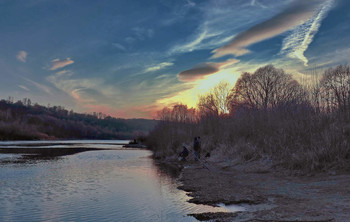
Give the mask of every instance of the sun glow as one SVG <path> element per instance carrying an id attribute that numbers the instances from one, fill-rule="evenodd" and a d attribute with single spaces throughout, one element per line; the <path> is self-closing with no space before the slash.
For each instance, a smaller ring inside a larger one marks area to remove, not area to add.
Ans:
<path id="1" fill-rule="evenodd" d="M 171 97 L 162 99 L 157 101 L 158 107 L 164 107 L 171 106 L 177 103 L 181 103 L 186 105 L 189 107 L 196 107 L 198 100 L 199 95 L 204 94 L 208 92 L 222 81 L 226 81 L 233 87 L 240 75 L 240 74 L 236 73 L 234 68 L 231 68 L 222 70 L 216 73 L 206 77 L 204 79 L 198 80 L 192 83 L 193 88 L 183 91 L 182 91 Z"/>

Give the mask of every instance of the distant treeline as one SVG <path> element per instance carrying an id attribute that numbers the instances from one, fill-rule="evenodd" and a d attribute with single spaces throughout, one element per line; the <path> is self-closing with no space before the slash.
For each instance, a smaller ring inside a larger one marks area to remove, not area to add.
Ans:
<path id="1" fill-rule="evenodd" d="M 38 104 L 32 104 L 31 100 L 27 98 L 14 102 L 12 97 L 6 100 L 0 100 L 0 140 L 32 140 L 55 139 L 131 139 L 145 135 L 156 125 L 156 120 L 138 119 L 127 119 L 113 118 L 102 113 L 82 114 L 67 110 L 60 106 L 45 107 Z"/>
<path id="2" fill-rule="evenodd" d="M 258 69 L 253 73 L 243 72 L 233 88 L 227 82 L 222 82 L 206 94 L 200 96 L 196 109 L 180 104 L 165 108 L 158 113 L 160 121 L 147 138 L 147 145 L 155 151 L 155 155 L 161 158 L 165 157 L 174 156 L 182 149 L 180 145 L 184 142 L 191 144 L 195 136 L 201 136 L 203 153 L 211 152 L 211 158 L 221 161 L 228 161 L 237 160 L 242 162 L 257 161 L 262 161 L 273 166 L 280 166 L 296 171 L 350 170 L 350 67 L 346 65 L 341 65 L 327 70 L 320 74 L 314 73 L 300 83 L 282 70 L 270 65 Z"/>

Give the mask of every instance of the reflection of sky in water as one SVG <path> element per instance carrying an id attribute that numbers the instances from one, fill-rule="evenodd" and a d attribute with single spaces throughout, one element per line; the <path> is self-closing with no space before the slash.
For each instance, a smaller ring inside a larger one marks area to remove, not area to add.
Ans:
<path id="1" fill-rule="evenodd" d="M 81 147 L 90 148 L 111 149 L 115 149 L 122 148 L 122 145 L 128 144 L 130 140 L 62 140 L 60 141 L 0 141 L 0 148 L 55 148 L 74 148 Z"/>
<path id="2" fill-rule="evenodd" d="M 149 157 L 152 152 L 145 150 L 104 150 L 102 151 L 84 152 L 54 161 L 45 161 L 34 164 L 17 164 L 2 165 L 0 173 L 0 221 L 194 221 L 194 218 L 185 216 L 187 214 L 218 210 L 208 206 L 196 205 L 185 201 L 189 199 L 184 192 L 177 189 L 178 183 L 158 170 Z M 228 211 L 222 208 L 221 211 Z"/>

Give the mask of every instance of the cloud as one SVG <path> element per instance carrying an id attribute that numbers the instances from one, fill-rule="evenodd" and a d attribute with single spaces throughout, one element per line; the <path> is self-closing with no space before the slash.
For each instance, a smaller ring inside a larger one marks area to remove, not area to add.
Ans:
<path id="1" fill-rule="evenodd" d="M 221 44 L 226 43 L 230 40 L 232 39 L 232 35 L 227 36 L 223 34 L 223 31 L 216 30 L 212 30 L 208 26 L 205 22 L 187 42 L 178 44 L 174 46 L 170 49 L 168 53 L 171 54 L 184 53 L 202 49 L 209 49 L 213 47 L 216 47 Z"/>
<path id="2" fill-rule="evenodd" d="M 102 79 L 94 78 L 86 79 L 88 78 L 72 78 L 73 73 L 69 70 L 67 71 L 63 70 L 47 77 L 46 80 L 53 84 L 57 89 L 61 90 L 71 96 L 80 106 L 84 106 L 88 104 L 113 104 L 120 105 L 116 104 L 118 99 L 115 99 L 121 96 L 117 94 L 120 92 L 117 88 L 110 84 L 106 84 Z"/>
<path id="3" fill-rule="evenodd" d="M 280 53 L 286 55 L 290 58 L 295 58 L 301 60 L 305 66 L 308 66 L 308 60 L 303 53 L 307 50 L 315 35 L 318 31 L 321 25 L 321 21 L 325 18 L 328 12 L 332 7 L 334 3 L 334 0 L 329 0 L 323 3 L 322 6 L 315 16 L 307 22 L 295 28 L 292 32 L 288 37 L 284 39 L 282 48 Z"/>
<path id="4" fill-rule="evenodd" d="M 61 68 L 62 68 L 69 65 L 74 63 L 74 61 L 69 58 L 67 58 L 63 60 L 57 59 L 55 59 L 51 61 L 51 67 L 48 69 L 52 70 L 55 70 Z"/>
<path id="5" fill-rule="evenodd" d="M 125 46 L 122 45 L 118 43 L 113 43 L 112 45 L 122 51 L 126 52 L 127 51 L 125 47 Z"/>
<path id="6" fill-rule="evenodd" d="M 186 70 L 178 74 L 178 79 L 181 81 L 186 82 L 195 81 L 195 80 L 203 78 L 205 76 L 215 73 L 219 71 L 219 67 L 214 63 L 203 63 L 205 64 L 200 64 L 188 70 Z"/>
<path id="7" fill-rule="evenodd" d="M 204 77 L 215 73 L 219 71 L 223 68 L 225 68 L 238 62 L 238 60 L 232 59 L 231 59 L 224 62 L 218 63 L 211 62 L 200 64 L 188 70 L 186 70 L 178 74 L 178 79 L 183 82 L 190 82 L 195 81 L 199 79 L 203 79 Z"/>
<path id="8" fill-rule="evenodd" d="M 56 72 L 56 75 L 59 76 L 64 76 L 62 75 L 68 76 L 72 76 L 73 74 L 73 72 L 69 70 L 64 70 Z"/>
<path id="9" fill-rule="evenodd" d="M 18 85 L 18 87 L 26 91 L 30 91 L 26 86 L 22 85 Z"/>
<path id="10" fill-rule="evenodd" d="M 20 61 L 25 63 L 27 58 L 28 53 L 25 51 L 19 51 L 17 55 L 16 54 L 16 58 Z"/>
<path id="11" fill-rule="evenodd" d="M 163 69 L 167 67 L 173 66 L 175 64 L 171 62 L 163 62 L 155 66 L 149 67 L 144 71 L 146 72 L 150 72 L 157 71 Z"/>
<path id="12" fill-rule="evenodd" d="M 196 3 L 192 1 L 188 0 L 187 1 L 187 2 L 185 6 L 186 7 L 195 7 L 196 5 Z"/>
<path id="13" fill-rule="evenodd" d="M 231 54 L 237 56 L 245 54 L 250 51 L 245 48 L 250 45 L 273 37 L 285 32 L 295 27 L 304 23 L 308 20 L 314 16 L 315 12 L 325 0 L 296 0 L 287 8 L 282 12 L 278 14 L 266 21 L 256 25 L 245 31 L 240 33 L 233 38 L 230 43 L 224 46 L 213 51 L 214 55 L 212 56 L 215 58 Z"/>
<path id="14" fill-rule="evenodd" d="M 258 6 L 262 8 L 266 8 L 268 7 L 264 5 L 257 0 L 252 0 L 250 4 L 252 5 L 250 6 Z"/>
<path id="15" fill-rule="evenodd" d="M 34 81 L 24 77 L 21 78 L 25 79 L 28 82 L 35 86 L 36 88 L 45 92 L 48 94 L 52 95 L 52 93 L 49 87 Z"/>

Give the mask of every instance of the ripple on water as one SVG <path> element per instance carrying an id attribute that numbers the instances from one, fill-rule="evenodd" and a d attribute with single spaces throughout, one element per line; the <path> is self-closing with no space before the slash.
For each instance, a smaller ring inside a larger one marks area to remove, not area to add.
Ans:
<path id="1" fill-rule="evenodd" d="M 64 157 L 59 160 L 52 160 L 29 165 L 25 164 L 20 167 L 15 164 L 3 165 L 0 174 L 0 221 L 127 221 L 192 221 L 196 219 L 185 216 L 190 213 L 199 213 L 211 211 L 227 211 L 227 209 L 193 204 L 186 202 L 189 198 L 185 192 L 177 189 L 178 182 L 164 174 L 160 173 L 150 158 L 144 158 L 152 154 L 147 150 L 102 150 L 100 151 L 86 152 Z"/>

